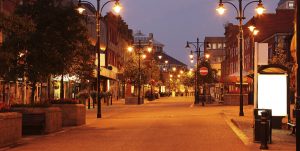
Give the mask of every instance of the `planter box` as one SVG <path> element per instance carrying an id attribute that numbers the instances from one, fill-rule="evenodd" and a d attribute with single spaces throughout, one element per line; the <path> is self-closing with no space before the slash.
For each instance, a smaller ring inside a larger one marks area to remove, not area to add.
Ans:
<path id="1" fill-rule="evenodd" d="M 0 113 L 0 148 L 15 143 L 21 138 L 22 134 L 22 114 L 14 112 L 8 112 L 4 113 Z"/>
<path id="2" fill-rule="evenodd" d="M 75 126 L 84 125 L 86 122 L 86 110 L 85 105 L 81 104 L 53 104 L 52 106 L 61 108 L 62 114 L 62 125 L 65 126 Z"/>
<path id="3" fill-rule="evenodd" d="M 224 94 L 224 105 L 240 105 L 240 95 L 238 94 Z M 243 94 L 243 103 L 244 105 L 248 105 L 248 94 Z"/>
<path id="4" fill-rule="evenodd" d="M 30 134 L 31 130 L 35 130 L 35 128 L 41 128 L 41 134 L 46 134 L 56 132 L 62 129 L 62 116 L 61 109 L 57 107 L 38 108 L 22 107 L 17 107 L 12 109 L 23 114 L 23 124 L 22 128 L 23 134 Z M 35 132 L 37 131 L 33 131 L 33 135 Z M 31 122 L 31 125 L 27 125 L 30 124 Z M 40 123 L 41 125 L 38 124 Z"/>
<path id="5" fill-rule="evenodd" d="M 125 100 L 125 104 L 128 105 L 137 105 L 138 103 L 138 97 L 126 97 Z M 145 98 L 141 97 L 140 104 L 144 104 L 144 99 Z"/>

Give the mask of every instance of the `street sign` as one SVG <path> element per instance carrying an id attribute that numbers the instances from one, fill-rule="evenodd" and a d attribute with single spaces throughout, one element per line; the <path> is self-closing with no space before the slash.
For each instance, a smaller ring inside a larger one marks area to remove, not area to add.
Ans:
<path id="1" fill-rule="evenodd" d="M 208 68 L 206 67 L 201 67 L 200 70 L 200 75 L 205 76 L 208 74 Z"/>

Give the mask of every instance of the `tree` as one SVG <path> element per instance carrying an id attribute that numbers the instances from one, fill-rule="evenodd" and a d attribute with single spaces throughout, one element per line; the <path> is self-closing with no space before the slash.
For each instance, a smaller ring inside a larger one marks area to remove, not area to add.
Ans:
<path id="1" fill-rule="evenodd" d="M 29 39 L 28 34 L 29 33 L 35 30 L 32 20 L 26 17 L 23 18 L 15 15 L 12 15 L 8 16 L 1 13 L 0 14 L 0 31 L 2 31 L 5 36 L 5 38 L 4 42 L 0 47 L 0 76 L 4 81 L 2 94 L 3 92 L 3 99 L 5 102 L 5 84 L 10 81 L 15 81 L 17 77 L 24 77 L 24 73 L 26 65 L 24 61 L 26 58 L 26 43 L 27 45 Z"/>
<path id="2" fill-rule="evenodd" d="M 141 59 L 140 69 L 141 73 L 141 84 L 151 84 L 152 86 L 156 84 L 156 82 L 158 82 L 160 74 L 159 68 L 157 64 L 154 60 L 145 60 Z M 139 79 L 139 74 L 138 59 L 138 55 L 132 55 L 131 59 L 126 62 L 125 63 L 124 72 L 124 76 L 127 81 L 130 81 L 131 84 L 138 85 Z"/>
<path id="3" fill-rule="evenodd" d="M 25 38 L 25 43 L 23 38 L 14 38 L 17 34 L 18 37 L 18 32 L 13 32 L 7 35 L 7 40 L 4 42 L 8 49 L 12 49 L 19 52 L 25 49 L 27 52 L 26 61 L 28 77 L 32 85 L 32 92 L 31 102 L 34 102 L 34 94 L 36 87 L 36 83 L 45 81 L 50 78 L 50 75 L 63 75 L 67 73 L 77 73 L 80 71 L 74 71 L 72 67 L 76 66 L 81 67 L 86 65 L 87 61 L 81 62 L 78 60 L 87 57 L 91 54 L 85 49 L 90 47 L 89 46 L 86 27 L 82 23 L 82 17 L 76 11 L 74 6 L 70 4 L 68 5 L 62 5 L 62 2 L 57 0 L 37 0 L 33 2 L 24 1 L 23 5 L 20 5 L 15 12 L 15 15 L 33 22 L 35 30 L 30 31 L 23 35 Z M 63 96 L 63 86 L 61 88 L 61 99 Z M 63 84 L 63 80 L 61 80 L 61 86 Z M 21 45 L 15 45 L 20 43 Z M 19 46 L 19 48 L 15 47 Z"/>
<path id="4" fill-rule="evenodd" d="M 192 72 L 185 72 L 182 76 L 182 84 L 186 86 L 190 87 L 194 86 L 194 79 L 195 81 L 194 77 L 194 73 Z"/>
<path id="5" fill-rule="evenodd" d="M 89 81 L 95 80 L 94 79 L 94 70 L 96 69 L 95 60 L 95 54 L 93 50 L 92 52 L 93 48 L 95 48 L 88 44 L 85 45 L 88 46 L 81 51 L 77 51 L 75 56 L 73 65 L 72 65 L 70 70 L 71 72 L 71 74 L 78 76 L 78 78 L 82 81 L 80 81 L 83 88 L 89 87 Z"/>
<path id="6" fill-rule="evenodd" d="M 147 61 L 144 69 L 146 72 L 147 78 L 147 82 L 145 83 L 149 83 L 151 86 L 155 86 L 158 81 L 160 77 L 160 70 L 156 61 L 154 60 L 148 60 L 148 63 Z"/>

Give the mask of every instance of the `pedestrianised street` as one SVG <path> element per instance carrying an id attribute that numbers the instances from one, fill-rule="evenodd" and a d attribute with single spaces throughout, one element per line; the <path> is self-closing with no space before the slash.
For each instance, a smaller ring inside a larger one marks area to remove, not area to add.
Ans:
<path id="1" fill-rule="evenodd" d="M 103 119 L 96 119 L 96 109 L 87 110 L 87 125 L 80 127 L 67 128 L 60 132 L 43 136 L 32 136 L 24 137 L 17 146 L 5 149 L 12 151 L 68 151 L 159 151 L 211 151 L 235 151 L 258 150 L 258 146 L 246 144 L 236 135 L 226 121 L 226 118 L 223 112 L 230 107 L 215 105 L 203 106 L 192 106 L 193 102 L 193 97 L 167 97 L 151 102 L 147 102 L 142 105 L 125 105 L 120 101 L 116 102 L 111 106 L 104 106 Z"/>
<path id="2" fill-rule="evenodd" d="M 271 150 L 300 151 L 300 70 L 299 66 L 300 52 L 299 0 L 157 0 L 0 0 L 0 151 L 218 151 Z"/>

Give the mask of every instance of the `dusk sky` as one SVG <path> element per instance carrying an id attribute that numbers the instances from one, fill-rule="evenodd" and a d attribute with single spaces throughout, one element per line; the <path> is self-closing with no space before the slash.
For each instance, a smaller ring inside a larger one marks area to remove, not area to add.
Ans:
<path id="1" fill-rule="evenodd" d="M 176 58 L 190 66 L 187 49 L 185 49 L 186 41 L 195 41 L 198 36 L 202 42 L 205 36 L 224 36 L 224 23 L 230 22 L 237 23 L 235 19 L 236 15 L 236 11 L 232 6 L 225 4 L 227 10 L 223 16 L 218 15 L 216 11 L 219 0 L 120 0 L 123 7 L 121 15 L 132 30 L 141 30 L 144 34 L 153 33 L 155 39 L 164 44 L 165 44 L 164 51 L 168 54 Z M 263 3 L 268 13 L 274 13 L 279 0 L 263 0 Z M 257 3 L 254 3 L 246 8 L 245 17 L 247 18 L 245 22 L 254 15 L 254 10 Z M 244 0 L 244 5 L 251 0 Z M 237 0 L 231 0 L 231 2 L 237 2 Z"/>

